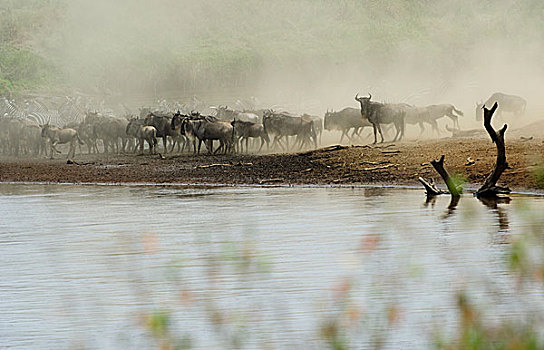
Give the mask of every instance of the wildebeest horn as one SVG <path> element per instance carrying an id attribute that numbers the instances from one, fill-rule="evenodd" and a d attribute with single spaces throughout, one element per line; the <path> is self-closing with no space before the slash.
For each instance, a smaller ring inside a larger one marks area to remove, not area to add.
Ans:
<path id="1" fill-rule="evenodd" d="M 372 96 L 369 92 L 369 99 L 373 98 L 372 97 Z"/>
<path id="2" fill-rule="evenodd" d="M 358 101 L 358 92 L 355 97 L 355 100 Z"/>

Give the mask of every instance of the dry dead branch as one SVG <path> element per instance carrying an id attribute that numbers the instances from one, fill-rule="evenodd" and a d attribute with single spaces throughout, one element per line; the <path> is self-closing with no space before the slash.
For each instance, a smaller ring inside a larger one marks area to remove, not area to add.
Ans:
<path id="1" fill-rule="evenodd" d="M 488 110 L 484 105 L 484 127 L 495 144 L 497 149 L 497 160 L 494 168 L 485 181 L 481 188 L 476 192 L 476 196 L 481 197 L 495 197 L 500 194 L 507 194 L 511 192 L 510 188 L 496 185 L 502 174 L 505 170 L 510 168 L 506 160 L 505 144 L 504 139 L 505 132 L 507 128 L 507 124 L 504 124 L 502 128 L 497 131 L 492 127 L 491 122 L 492 117 L 498 106 L 496 101 L 492 108 Z"/>

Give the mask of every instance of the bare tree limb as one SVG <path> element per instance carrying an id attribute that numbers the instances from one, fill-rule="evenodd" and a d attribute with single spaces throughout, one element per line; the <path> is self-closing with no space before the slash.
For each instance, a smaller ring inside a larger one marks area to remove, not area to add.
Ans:
<path id="1" fill-rule="evenodd" d="M 484 105 L 484 127 L 495 144 L 497 149 L 497 158 L 495 166 L 491 173 L 489 174 L 481 188 L 476 192 L 476 196 L 481 197 L 491 197 L 496 196 L 499 194 L 507 194 L 511 192 L 510 188 L 496 185 L 502 174 L 505 170 L 510 168 L 506 160 L 505 144 L 504 139 L 505 132 L 507 128 L 507 123 L 498 131 L 495 131 L 491 124 L 492 117 L 498 106 L 496 101 L 492 108 L 488 110 Z"/>
<path id="2" fill-rule="evenodd" d="M 440 175 L 446 184 L 448 188 L 448 190 L 452 196 L 456 197 L 460 196 L 460 195 L 462 191 L 461 187 L 456 186 L 449 174 L 445 169 L 444 167 L 444 163 L 445 155 L 442 155 L 440 159 L 438 160 L 433 160 L 430 162 L 431 164 L 434 168 Z"/>
<path id="3" fill-rule="evenodd" d="M 444 164 L 445 155 L 442 155 L 439 160 L 432 160 L 430 163 L 439 174 L 447 185 L 449 193 L 454 197 L 459 197 L 462 191 L 461 186 L 456 186 L 453 180 L 445 169 Z M 442 194 L 447 193 L 438 189 L 433 179 L 426 180 L 420 176 L 418 179 L 426 189 L 427 196 L 433 196 Z"/>
<path id="4" fill-rule="evenodd" d="M 424 187 L 426 191 L 427 196 L 434 196 L 439 195 L 445 193 L 445 192 L 438 189 L 432 178 L 428 180 L 428 181 L 421 177 L 417 178 Z"/>

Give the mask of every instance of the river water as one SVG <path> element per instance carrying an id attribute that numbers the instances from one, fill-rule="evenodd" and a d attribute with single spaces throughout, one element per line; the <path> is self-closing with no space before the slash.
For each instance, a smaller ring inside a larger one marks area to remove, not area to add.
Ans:
<path id="1" fill-rule="evenodd" d="M 526 211 L 543 212 L 544 197 L 513 195 L 510 204 L 486 205 L 466 194 L 455 208 L 448 209 L 450 199 L 446 195 L 426 204 L 423 190 L 384 188 L 294 188 L 28 185 L 1 184 L 0 195 L 0 349 L 153 349 L 165 344 L 198 349 L 327 349 L 326 337 L 337 328 L 348 347 L 361 349 L 381 346 L 386 349 L 432 348 L 437 336 L 449 339 L 456 334 L 459 320 L 456 297 L 460 291 L 469 295 L 491 324 L 544 313 L 543 285 L 520 285 L 519 277 L 510 271 L 507 263 L 511 242 L 530 227 Z"/>

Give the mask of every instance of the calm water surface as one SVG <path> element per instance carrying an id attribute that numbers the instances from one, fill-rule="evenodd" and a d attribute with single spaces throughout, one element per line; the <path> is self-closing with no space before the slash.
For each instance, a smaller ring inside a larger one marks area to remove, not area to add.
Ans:
<path id="1" fill-rule="evenodd" d="M 528 205 L 540 213 L 544 207 L 543 197 L 515 196 L 510 204 L 486 205 L 466 194 L 455 209 L 448 209 L 449 198 L 445 196 L 426 204 L 422 190 L 379 188 L 277 188 L 98 186 L 17 185 L 0 184 L 0 349 L 154 349 L 164 340 L 198 349 L 242 348 L 247 349 L 307 349 L 326 348 L 321 329 L 338 319 L 351 348 L 370 348 L 382 338 L 386 349 L 431 348 L 435 335 L 452 336 L 457 328 L 456 293 L 464 290 L 484 310 L 489 323 L 544 313 L 543 285 L 519 287 L 518 280 L 509 272 L 506 261 L 510 241 L 528 228 L 522 208 Z"/>

